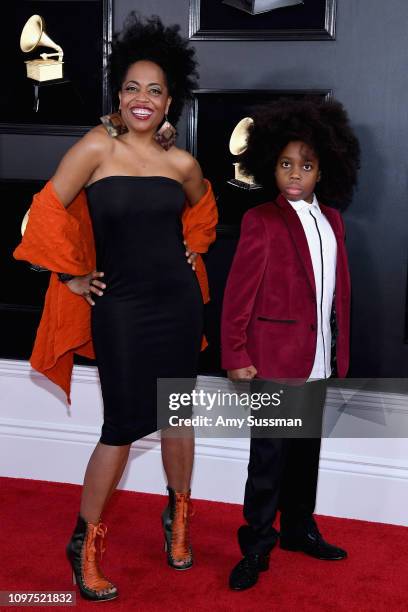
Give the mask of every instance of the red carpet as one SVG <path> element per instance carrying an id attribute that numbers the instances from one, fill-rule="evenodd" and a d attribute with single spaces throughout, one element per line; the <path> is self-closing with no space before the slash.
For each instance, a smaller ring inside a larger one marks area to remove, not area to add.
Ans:
<path id="1" fill-rule="evenodd" d="M 348 549 L 349 559 L 337 562 L 318 561 L 299 553 L 286 552 L 276 548 L 272 553 L 270 570 L 262 574 L 257 587 L 245 592 L 230 592 L 227 585 L 229 570 L 241 558 L 235 538 L 236 529 L 241 523 L 241 507 L 236 505 L 196 501 L 192 530 L 196 565 L 189 571 L 177 572 L 166 566 L 160 527 L 160 515 L 166 499 L 160 496 L 118 491 L 103 519 L 108 525 L 108 545 L 103 564 L 104 571 L 120 588 L 120 597 L 111 602 L 97 604 L 84 601 L 78 595 L 76 608 L 47 607 L 54 610 L 83 610 L 97 607 L 102 610 L 157 612 L 162 611 L 176 612 L 277 610 L 281 612 L 310 611 L 351 612 L 396 612 L 408 610 L 408 528 L 359 521 L 321 517 L 318 524 L 329 541 Z M 70 570 L 64 555 L 64 548 L 75 522 L 80 494 L 79 486 L 16 479 L 2 478 L 0 514 L 0 590 L 75 591 L 70 580 Z M 1 610 L 27 609 L 14 607 Z"/>

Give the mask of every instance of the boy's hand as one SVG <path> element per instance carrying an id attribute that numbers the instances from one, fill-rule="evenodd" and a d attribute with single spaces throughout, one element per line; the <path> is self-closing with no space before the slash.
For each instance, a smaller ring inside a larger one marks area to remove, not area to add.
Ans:
<path id="1" fill-rule="evenodd" d="M 244 368 L 240 368 L 227 371 L 228 378 L 232 381 L 239 381 L 252 380 L 257 374 L 257 369 L 252 365 Z"/>

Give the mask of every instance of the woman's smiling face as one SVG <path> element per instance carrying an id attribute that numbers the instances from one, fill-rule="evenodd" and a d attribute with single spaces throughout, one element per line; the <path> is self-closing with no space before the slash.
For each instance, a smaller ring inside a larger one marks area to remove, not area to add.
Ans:
<path id="1" fill-rule="evenodd" d="M 161 67 L 151 61 L 143 60 L 131 65 L 126 74 L 119 96 L 121 112 L 122 117 L 128 127 L 137 131 L 155 131 L 167 113 L 171 102 L 171 97 L 169 96 L 166 77 Z"/>

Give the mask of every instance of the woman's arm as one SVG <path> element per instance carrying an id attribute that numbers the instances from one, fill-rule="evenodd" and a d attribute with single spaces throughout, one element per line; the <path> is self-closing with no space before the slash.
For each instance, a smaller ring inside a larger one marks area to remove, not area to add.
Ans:
<path id="1" fill-rule="evenodd" d="M 96 169 L 98 168 L 104 158 L 109 155 L 113 146 L 113 140 L 106 132 L 102 125 L 92 130 L 77 142 L 74 146 L 70 148 L 61 161 L 56 171 L 51 180 L 57 195 L 65 207 L 69 205 L 81 190 L 87 185 Z"/>
<path id="2" fill-rule="evenodd" d="M 204 181 L 201 168 L 198 162 L 192 156 L 190 162 L 188 165 L 188 171 L 183 186 L 185 192 L 189 203 L 192 207 L 196 205 L 206 192 L 206 185 Z"/>
<path id="3" fill-rule="evenodd" d="M 103 127 L 99 126 L 93 129 L 74 145 L 64 156 L 51 180 L 55 191 L 63 205 L 67 208 L 78 194 L 86 185 L 105 157 L 110 154 L 113 145 L 112 138 L 108 135 Z M 102 278 L 105 273 L 94 270 L 85 276 L 76 276 L 65 283 L 73 293 L 83 296 L 90 305 L 94 306 L 93 293 L 102 297 L 106 285 L 98 279 Z"/>
<path id="4" fill-rule="evenodd" d="M 202 171 L 200 166 L 196 159 L 191 154 L 184 150 L 174 147 L 172 150 L 172 162 L 180 175 L 182 176 L 183 189 L 187 200 L 190 206 L 194 206 L 204 195 L 206 192 L 206 184 L 204 181 Z"/>
<path id="5" fill-rule="evenodd" d="M 185 193 L 188 204 L 190 208 L 196 205 L 206 193 L 207 187 L 206 183 L 204 181 L 202 171 L 200 166 L 196 159 L 184 150 L 176 149 L 175 152 L 176 157 L 175 158 L 176 164 L 183 177 L 183 189 Z M 198 253 L 189 248 L 187 241 L 185 239 L 184 243 L 186 247 L 186 255 L 188 263 L 192 265 L 193 270 L 195 270 L 195 261 L 198 255 Z"/>

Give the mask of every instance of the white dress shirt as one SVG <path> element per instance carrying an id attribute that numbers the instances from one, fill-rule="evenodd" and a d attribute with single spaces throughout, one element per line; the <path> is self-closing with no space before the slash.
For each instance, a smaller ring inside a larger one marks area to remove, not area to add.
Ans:
<path id="1" fill-rule="evenodd" d="M 331 331 L 330 322 L 335 286 L 336 275 L 337 243 L 332 229 L 329 222 L 320 209 L 316 196 L 314 195 L 312 205 L 303 200 L 297 201 L 289 201 L 296 212 L 302 224 L 306 237 L 312 261 L 316 290 L 317 318 L 317 338 L 315 360 L 308 380 L 329 378 L 331 374 Z"/>

